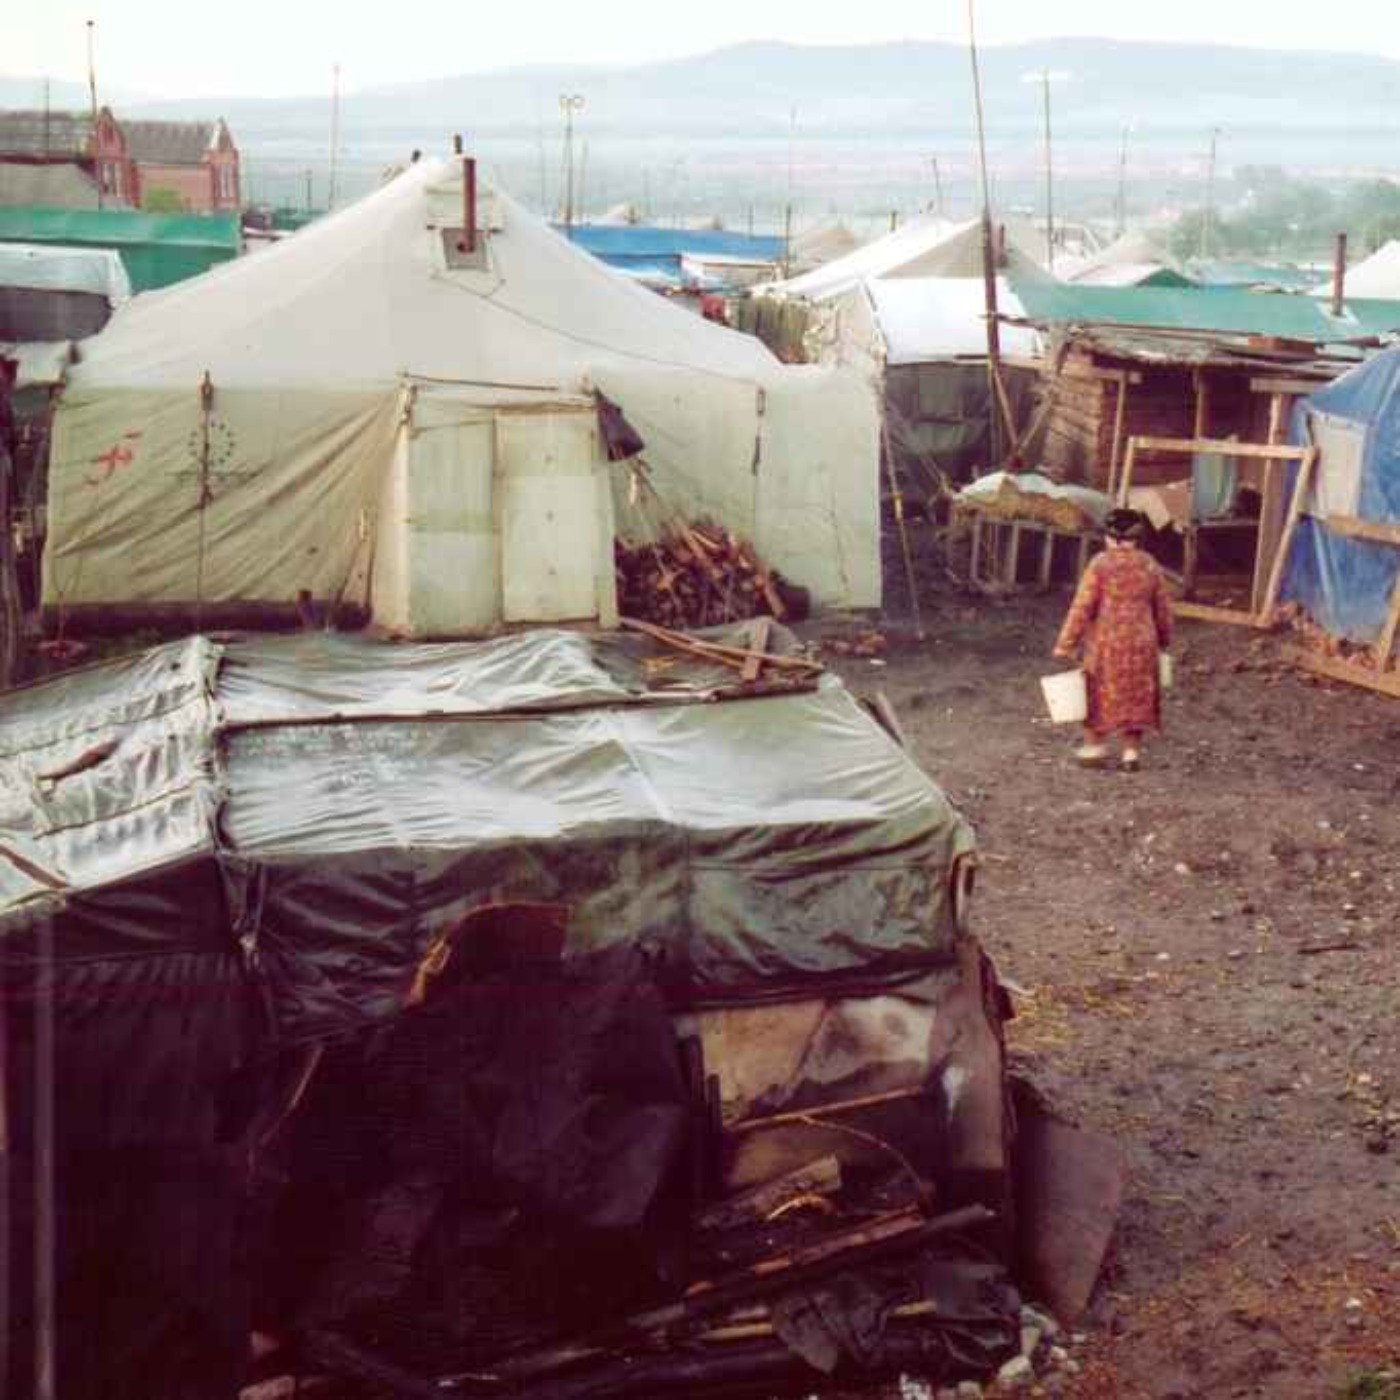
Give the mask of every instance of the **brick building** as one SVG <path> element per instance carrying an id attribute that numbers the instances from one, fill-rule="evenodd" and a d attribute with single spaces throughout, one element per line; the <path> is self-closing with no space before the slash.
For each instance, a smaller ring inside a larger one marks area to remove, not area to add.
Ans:
<path id="1" fill-rule="evenodd" d="M 241 208 L 241 178 L 239 153 L 226 123 L 220 119 L 212 122 L 122 121 L 122 126 L 134 171 L 139 201 L 144 205 L 155 190 L 170 191 L 178 197 L 186 212 L 232 212 Z"/>
<path id="2" fill-rule="evenodd" d="M 240 153 L 224 120 L 203 122 L 123 121 L 104 106 L 94 119 L 86 113 L 30 110 L 0 112 L 0 205 L 32 204 L 62 207 L 141 207 L 152 201 L 191 213 L 237 211 L 241 206 Z"/>

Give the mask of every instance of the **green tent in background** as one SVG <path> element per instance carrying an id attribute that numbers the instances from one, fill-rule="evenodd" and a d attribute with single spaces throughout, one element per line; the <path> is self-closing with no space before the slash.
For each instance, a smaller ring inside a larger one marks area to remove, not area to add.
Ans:
<path id="1" fill-rule="evenodd" d="M 109 248 L 119 252 L 135 293 L 167 286 L 204 272 L 213 265 L 239 256 L 243 250 L 240 216 L 235 213 L 200 215 L 151 213 L 121 209 L 99 210 L 16 207 L 0 209 L 0 242 L 44 243 L 77 247 Z"/>

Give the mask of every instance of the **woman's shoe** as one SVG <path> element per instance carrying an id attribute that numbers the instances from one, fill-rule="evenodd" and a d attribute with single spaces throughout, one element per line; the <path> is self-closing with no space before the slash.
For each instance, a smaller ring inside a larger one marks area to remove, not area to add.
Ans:
<path id="1" fill-rule="evenodd" d="M 1138 772 L 1141 766 L 1141 756 L 1138 750 L 1128 749 L 1123 752 L 1121 760 L 1121 769 L 1126 772 Z"/>
<path id="2" fill-rule="evenodd" d="M 1102 766 L 1109 756 L 1107 746 L 1100 744 L 1086 743 L 1077 748 L 1074 752 L 1075 761 L 1083 767 L 1095 767 Z"/>

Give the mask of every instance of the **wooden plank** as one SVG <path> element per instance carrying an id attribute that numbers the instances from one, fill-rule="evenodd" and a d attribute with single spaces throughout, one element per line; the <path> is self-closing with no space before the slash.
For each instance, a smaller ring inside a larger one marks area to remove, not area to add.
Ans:
<path id="1" fill-rule="evenodd" d="M 1384 674 L 1343 660 L 1321 656 L 1300 648 L 1286 648 L 1283 655 L 1304 670 L 1324 677 L 1348 683 L 1400 699 L 1400 674 L 1389 672 Z"/>
<path id="2" fill-rule="evenodd" d="M 1108 475 L 1110 483 L 1115 479 L 1123 442 L 1128 392 L 1128 375 L 1124 373 L 1120 375 L 1114 418 Z"/>
<path id="3" fill-rule="evenodd" d="M 1397 581 L 1393 589 L 1387 616 L 1377 647 L 1377 667 L 1383 673 L 1388 666 L 1394 649 L 1397 631 L 1400 627 L 1400 577 Z"/>
<path id="4" fill-rule="evenodd" d="M 1208 435 L 1209 403 L 1210 402 L 1209 381 L 1199 368 L 1194 370 L 1192 375 L 1194 396 L 1193 436 L 1197 439 L 1206 439 Z"/>
<path id="5" fill-rule="evenodd" d="M 1270 574 L 1282 532 L 1286 510 L 1285 495 L 1281 469 L 1266 461 L 1258 533 L 1255 554 L 1254 579 L 1251 592 L 1251 603 L 1256 611 L 1262 610 Z M 1268 438 L 1269 445 L 1280 445 L 1283 436 L 1284 394 L 1278 393 L 1271 398 Z"/>
<path id="6" fill-rule="evenodd" d="M 1185 598 L 1189 600 L 1194 594 L 1199 564 L 1199 527 L 1193 523 L 1187 525 L 1184 530 L 1184 556 L 1182 574 L 1182 585 Z"/>
<path id="7" fill-rule="evenodd" d="M 1042 548 L 1038 576 L 1039 586 L 1042 591 L 1049 589 L 1051 579 L 1055 542 L 1057 536 L 1060 532 L 1048 528 L 1043 532 L 1042 541 Z"/>
<path id="8" fill-rule="evenodd" d="M 1278 377 L 1252 378 L 1249 382 L 1249 392 L 1276 396 L 1301 397 L 1310 395 L 1320 388 L 1324 387 L 1332 381 L 1333 375 L 1312 379 Z"/>
<path id="9" fill-rule="evenodd" d="M 753 620 L 749 627 L 749 645 L 752 653 L 744 662 L 741 669 L 740 678 L 743 683 L 752 683 L 758 680 L 765 659 L 774 620 L 766 615 Z"/>
<path id="10" fill-rule="evenodd" d="M 1318 459 L 1318 449 L 1314 446 L 1306 449 L 1302 458 L 1284 527 L 1272 564 L 1263 602 L 1259 610 L 1261 618 L 1271 621 L 1282 584 L 1283 573 L 1304 503 L 1307 498 L 1315 466 Z"/>
<path id="11" fill-rule="evenodd" d="M 1177 618 L 1199 621 L 1253 627 L 1264 626 L 1258 614 L 1242 610 L 1184 601 L 1173 602 L 1173 613 Z"/>
<path id="12" fill-rule="evenodd" d="M 1303 458 L 1310 449 L 1297 446 L 1260 444 L 1203 438 L 1168 438 L 1139 436 L 1136 440 L 1141 451 L 1189 455 L 1209 453 L 1230 457 L 1293 461 Z"/>
<path id="13" fill-rule="evenodd" d="M 982 540 L 983 518 L 981 512 L 972 512 L 972 532 L 971 555 L 969 565 L 968 582 L 975 585 L 978 581 L 979 567 L 982 550 Z"/>
<path id="14" fill-rule="evenodd" d="M 1050 1114 L 1031 1094 L 1021 1091 L 1015 1101 L 1017 1131 L 1014 1174 L 1020 1265 L 1034 1297 L 1043 1299 L 1063 1325 L 1072 1326 L 1088 1306 L 1111 1241 L 1127 1185 L 1127 1168 L 1121 1150 L 1111 1139 L 1078 1129 Z"/>
<path id="15" fill-rule="evenodd" d="M 1139 444 L 1142 440 L 1136 437 L 1130 437 L 1128 444 L 1121 483 L 1118 488 L 1117 500 L 1118 506 L 1126 506 L 1133 476 Z M 1114 500 L 1114 484 L 1111 479 L 1106 494 Z"/>
<path id="16" fill-rule="evenodd" d="M 626 616 L 619 618 L 619 625 L 625 630 L 638 632 L 671 647 L 706 660 L 715 661 L 741 669 L 753 654 L 748 650 L 714 642 Z M 783 670 L 809 675 L 824 671 L 822 664 L 793 657 L 768 654 L 762 658 L 764 664 Z"/>
<path id="17" fill-rule="evenodd" d="M 1010 526 L 1009 539 L 1006 555 L 1004 581 L 1008 588 L 1015 588 L 1018 580 L 1018 567 L 1022 526 L 1019 521 L 1013 521 Z"/>
<path id="18" fill-rule="evenodd" d="M 1329 532 L 1347 537 L 1400 547 L 1400 524 L 1365 520 L 1357 517 L 1338 515 L 1327 515 L 1324 522 Z"/>
<path id="19" fill-rule="evenodd" d="M 1117 383 L 1121 376 L 1126 375 L 1131 384 L 1138 385 L 1143 382 L 1143 373 L 1139 371 L 1127 371 L 1115 368 L 1106 368 L 1081 362 L 1075 362 L 1072 369 L 1066 371 L 1072 377 L 1089 379 L 1112 383 Z"/>

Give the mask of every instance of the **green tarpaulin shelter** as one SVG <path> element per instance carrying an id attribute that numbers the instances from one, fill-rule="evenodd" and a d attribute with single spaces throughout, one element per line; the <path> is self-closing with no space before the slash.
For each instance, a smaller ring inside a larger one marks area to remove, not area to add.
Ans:
<path id="1" fill-rule="evenodd" d="M 0 241 L 114 249 L 120 254 L 135 293 L 167 286 L 204 272 L 212 266 L 239 256 L 242 251 L 241 219 L 237 214 L 167 215 L 120 209 L 98 210 L 17 207 L 0 209 Z"/>

